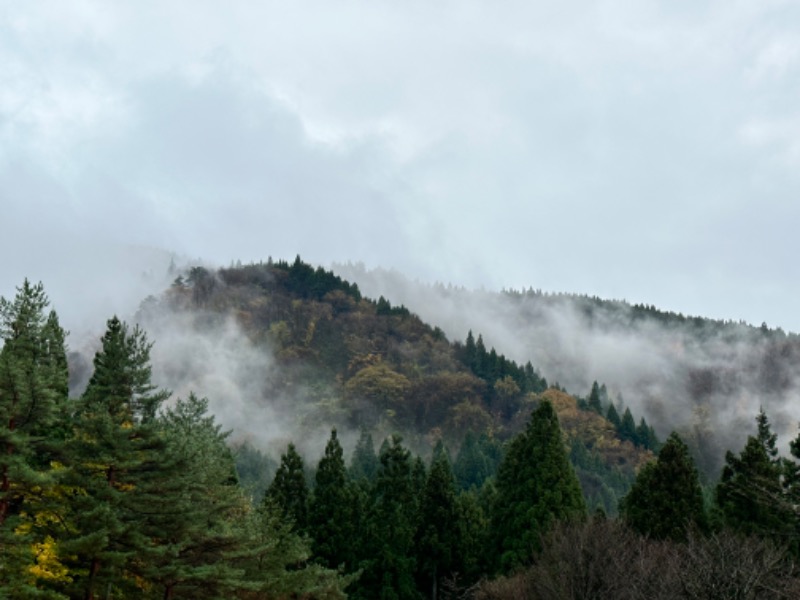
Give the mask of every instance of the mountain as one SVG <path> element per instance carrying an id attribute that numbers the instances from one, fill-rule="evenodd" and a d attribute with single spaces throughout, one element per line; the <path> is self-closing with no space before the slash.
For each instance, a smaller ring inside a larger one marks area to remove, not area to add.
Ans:
<path id="1" fill-rule="evenodd" d="M 558 383 L 573 393 L 586 394 L 595 380 L 606 384 L 611 399 L 621 399 L 637 414 L 644 415 L 664 440 L 672 430 L 678 430 L 692 449 L 707 479 L 717 478 L 725 450 L 741 447 L 747 435 L 754 432 L 754 416 L 762 407 L 770 416 L 782 441 L 794 437 L 800 420 L 799 385 L 800 336 L 778 328 L 689 316 L 644 305 L 574 294 L 550 293 L 534 290 L 492 292 L 412 281 L 395 271 L 380 269 L 367 270 L 363 265 L 345 264 L 334 266 L 339 274 L 357 283 L 366 295 L 390 297 L 441 328 L 449 336 L 463 336 L 469 329 L 481 331 L 486 344 L 501 348 L 512 360 L 531 361 L 548 381 Z"/>
<path id="2" fill-rule="evenodd" d="M 330 429 L 336 426 L 344 443 L 351 446 L 362 427 L 374 432 L 376 440 L 398 432 L 415 451 L 427 456 L 440 438 L 455 452 L 468 432 L 486 437 L 498 446 L 523 428 L 534 407 L 544 398 L 550 399 L 559 413 L 587 498 L 613 513 L 617 497 L 626 491 L 639 465 L 649 459 L 656 440 L 646 441 L 633 431 L 626 434 L 603 416 L 612 403 L 605 392 L 593 411 L 584 399 L 551 386 L 532 363 L 515 362 L 493 347 L 487 347 L 480 333 L 467 331 L 463 341 L 450 341 L 440 327 L 427 323 L 401 303 L 397 305 L 381 295 L 376 300 L 364 296 L 358 286 L 325 269 L 311 267 L 298 258 L 293 262 L 278 261 L 213 270 L 195 266 L 177 279 L 163 295 L 146 300 L 136 318 L 153 338 L 154 378 L 183 397 L 193 390 L 208 396 L 213 411 L 224 424 L 234 430 L 234 438 L 274 455 L 291 440 L 309 455 L 318 455 Z"/>

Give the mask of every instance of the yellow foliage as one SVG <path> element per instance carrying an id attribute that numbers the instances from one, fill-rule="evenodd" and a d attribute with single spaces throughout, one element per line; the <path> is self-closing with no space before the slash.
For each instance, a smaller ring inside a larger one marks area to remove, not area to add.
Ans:
<path id="1" fill-rule="evenodd" d="M 60 562 L 57 550 L 57 545 L 51 536 L 46 536 L 42 542 L 32 544 L 31 548 L 35 557 L 35 564 L 29 567 L 29 572 L 37 579 L 53 582 L 71 582 L 73 578 L 69 577 L 69 569 Z"/>
<path id="2" fill-rule="evenodd" d="M 560 425 L 567 440 L 580 439 L 586 447 L 597 451 L 606 464 L 616 466 L 627 466 L 636 470 L 653 458 L 652 452 L 636 446 L 628 441 L 622 441 L 618 439 L 614 426 L 602 416 L 592 411 L 586 411 L 578 408 L 577 401 L 573 396 L 559 390 L 550 388 L 541 394 L 540 399 L 550 401 L 558 415 Z"/>

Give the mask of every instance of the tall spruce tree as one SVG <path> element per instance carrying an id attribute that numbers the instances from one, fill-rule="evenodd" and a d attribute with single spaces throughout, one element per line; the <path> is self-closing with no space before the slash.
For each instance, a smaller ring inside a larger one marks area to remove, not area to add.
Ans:
<path id="1" fill-rule="evenodd" d="M 620 512 L 625 521 L 637 532 L 657 539 L 686 540 L 688 531 L 692 529 L 704 530 L 708 524 L 698 473 L 687 447 L 678 434 L 673 432 L 660 451 L 657 460 L 649 463 L 642 468 L 629 492 L 620 503 Z"/>
<path id="2" fill-rule="evenodd" d="M 68 412 L 67 397 L 68 378 L 64 340 L 65 334 L 54 311 L 47 314 L 49 303 L 41 283 L 33 285 L 26 279 L 12 302 L 0 297 L 0 337 L 2 344 L 0 351 L 0 557 L 0 596 L 24 598 L 35 591 L 30 572 L 56 580 L 61 566 L 56 559 L 50 569 L 38 563 L 35 549 L 49 548 L 49 553 L 53 554 L 52 531 L 61 516 L 55 491 L 58 480 L 54 462 L 62 459 L 62 445 L 66 429 L 63 421 Z"/>
<path id="3" fill-rule="evenodd" d="M 498 470 L 496 485 L 497 490 L 492 517 L 492 525 L 500 570 L 507 571 L 530 562 L 534 550 L 538 548 L 541 535 L 555 522 L 583 517 L 587 511 L 577 477 L 569 461 L 556 413 L 549 401 L 543 401 L 532 414 L 527 429 L 513 439 Z"/>
<path id="4" fill-rule="evenodd" d="M 372 435 L 368 430 L 362 428 L 361 432 L 352 456 L 349 472 L 351 478 L 356 481 L 362 480 L 368 482 L 373 480 L 379 468 L 379 461 L 375 451 Z"/>
<path id="5" fill-rule="evenodd" d="M 265 497 L 265 501 L 274 503 L 281 508 L 285 517 L 291 519 L 297 531 L 304 532 L 307 526 L 308 512 L 308 490 L 303 459 L 297 451 L 293 443 L 289 443 L 285 454 L 282 454 L 280 465 Z"/>
<path id="6" fill-rule="evenodd" d="M 338 440 L 337 433 L 334 429 L 326 446 L 324 454 L 319 462 L 315 477 L 315 485 L 309 508 L 308 528 L 313 540 L 312 547 L 315 560 L 324 566 L 335 569 L 341 567 L 350 572 L 357 570 L 355 547 L 359 533 L 357 527 L 361 516 L 356 511 L 358 504 L 354 496 L 355 492 L 347 477 L 342 448 Z"/>
<path id="7" fill-rule="evenodd" d="M 413 464 L 410 453 L 402 444 L 402 438 L 393 435 L 390 442 L 383 444 L 380 456 L 380 466 L 373 490 L 373 497 L 367 524 L 367 537 L 364 548 L 367 559 L 362 562 L 363 573 L 356 585 L 355 597 L 364 599 L 411 600 L 419 597 L 414 582 L 415 563 L 413 555 L 413 545 L 417 507 L 416 503 Z"/>
<path id="8" fill-rule="evenodd" d="M 420 590 L 430 590 L 430 599 L 435 600 L 439 597 L 440 583 L 443 578 L 450 575 L 456 568 L 461 552 L 461 531 L 459 519 L 460 515 L 455 482 L 446 452 L 439 441 L 434 454 L 421 499 L 415 540 L 416 562 Z"/>

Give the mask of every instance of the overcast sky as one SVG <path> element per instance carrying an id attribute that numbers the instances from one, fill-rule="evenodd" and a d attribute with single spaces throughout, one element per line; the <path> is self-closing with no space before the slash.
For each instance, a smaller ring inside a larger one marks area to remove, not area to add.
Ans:
<path id="1" fill-rule="evenodd" d="M 594 294 L 688 313 L 800 329 L 800 2 L 771 0 L 534 2 L 453 0 L 276 2 L 11 0 L 0 4 L 0 292 L 8 297 L 24 276 L 58 280 L 55 300 L 93 285 L 98 257 L 115 264 L 126 246 L 160 249 L 217 263 L 300 256 L 320 264 L 349 260 L 398 269 L 413 277 L 487 288 L 526 287 Z"/>

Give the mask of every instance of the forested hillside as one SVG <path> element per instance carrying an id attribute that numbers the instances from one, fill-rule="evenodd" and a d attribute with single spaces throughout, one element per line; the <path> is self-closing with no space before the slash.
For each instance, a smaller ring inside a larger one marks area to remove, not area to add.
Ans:
<path id="1" fill-rule="evenodd" d="M 435 323 L 449 335 L 460 335 L 468 329 L 481 331 L 487 344 L 495 345 L 513 360 L 530 360 L 550 382 L 557 382 L 572 393 L 584 394 L 594 380 L 605 384 L 612 401 L 621 398 L 638 415 L 644 416 L 663 440 L 673 429 L 681 432 L 698 460 L 703 475 L 712 481 L 719 474 L 725 449 L 739 446 L 754 429 L 752 417 L 762 406 L 773 418 L 776 429 L 785 440 L 794 435 L 800 416 L 798 366 L 800 359 L 800 336 L 764 324 L 750 325 L 744 322 L 688 316 L 651 306 L 570 293 L 550 293 L 533 289 L 496 292 L 426 284 L 409 280 L 400 273 L 380 269 L 368 270 L 361 265 L 336 265 L 337 272 L 355 282 L 366 295 L 384 295 L 404 304 L 429 322 Z"/>
<path id="2" fill-rule="evenodd" d="M 24 282 L 13 299 L 0 301 L 0 445 L 0 596 L 12 598 L 452 598 L 705 598 L 709 597 L 796 598 L 800 590 L 794 562 L 800 551 L 800 435 L 780 442 L 766 410 L 751 414 L 753 435 L 717 455 L 701 429 L 659 436 L 665 425 L 648 420 L 597 380 L 576 391 L 548 379 L 536 364 L 517 362 L 487 343 L 477 327 L 453 342 L 437 327 L 386 297 L 366 298 L 358 286 L 329 271 L 303 263 L 298 257 L 294 262 L 275 261 L 223 269 L 189 268 L 161 296 L 145 299 L 133 325 L 111 317 L 91 359 L 67 352 L 67 337 L 41 286 Z M 673 320 L 701 340 L 706 327 L 647 308 L 620 306 L 620 315 Z M 744 329 L 768 348 L 792 348 L 796 338 L 778 332 Z M 720 472 L 702 477 L 696 466 L 696 457 L 724 465 Z M 610 305 L 586 299 L 606 320 Z"/>
<path id="3" fill-rule="evenodd" d="M 547 381 L 531 363 L 518 364 L 494 348 L 487 348 L 480 333 L 466 332 L 464 341 L 450 342 L 438 327 L 426 323 L 402 305 L 396 306 L 382 296 L 375 300 L 363 297 L 358 287 L 323 269 L 310 267 L 298 258 L 292 263 L 280 261 L 212 271 L 197 266 L 178 279 L 162 299 L 146 302 L 138 319 L 155 332 L 168 330 L 168 322 L 190 316 L 189 328 L 213 332 L 231 314 L 249 341 L 259 351 L 271 357 L 269 373 L 249 374 L 264 380 L 251 404 L 263 406 L 263 414 L 253 413 L 251 419 L 280 419 L 289 435 L 274 435 L 282 443 L 297 439 L 304 450 L 319 454 L 331 426 L 353 439 L 363 427 L 380 439 L 399 432 L 414 450 L 427 457 L 440 439 L 456 451 L 468 432 L 498 446 L 523 428 L 530 412 L 544 396 L 553 399 L 565 427 L 569 447 L 591 505 L 615 513 L 618 497 L 626 491 L 636 469 L 659 444 L 649 423 L 609 397 L 604 385 L 584 389 L 585 399 L 549 389 Z"/>

